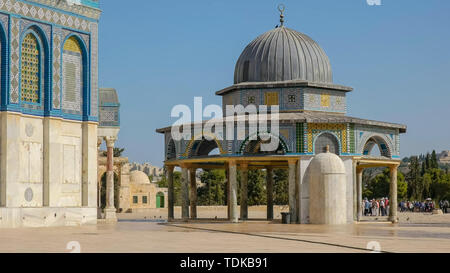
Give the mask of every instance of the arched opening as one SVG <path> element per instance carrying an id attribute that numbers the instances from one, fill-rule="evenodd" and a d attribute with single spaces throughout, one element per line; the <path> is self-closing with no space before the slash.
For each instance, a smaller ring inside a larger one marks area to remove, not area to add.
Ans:
<path id="1" fill-rule="evenodd" d="M 216 140 L 207 140 L 207 139 L 203 137 L 202 140 L 198 140 L 194 141 L 189 152 L 188 156 L 191 157 L 212 156 L 219 156 L 220 154 L 220 149 Z"/>
<path id="2" fill-rule="evenodd" d="M 276 149 L 272 151 L 265 151 L 262 149 L 262 145 L 265 144 L 269 144 L 272 140 L 273 139 L 263 140 L 259 137 L 258 136 L 257 140 L 252 140 L 248 142 L 243 151 L 243 154 L 248 155 L 282 155 L 286 153 L 286 150 L 280 138 L 277 148 L 278 149 Z"/>
<path id="3" fill-rule="evenodd" d="M 165 206 L 165 197 L 164 193 L 160 192 L 158 194 L 157 192 L 156 199 L 156 208 L 164 208 Z"/>
<path id="4" fill-rule="evenodd" d="M 38 34 L 34 31 L 30 29 L 25 35 L 22 41 L 21 50 L 21 64 L 20 97 L 22 103 L 35 104 L 41 104 L 42 100 L 43 80 L 43 73 L 44 69 L 43 64 L 43 47 Z"/>
<path id="5" fill-rule="evenodd" d="M 85 68 L 87 67 L 87 60 L 83 44 L 79 38 L 75 36 L 71 36 L 64 41 L 62 57 L 63 55 L 62 74 L 62 109 L 63 113 L 71 115 L 87 115 L 87 99 L 85 99 L 87 96 L 87 72 Z"/>
<path id="6" fill-rule="evenodd" d="M 49 47 L 46 36 L 42 29 L 35 25 L 32 25 L 22 34 L 20 42 L 19 87 L 19 93 L 18 100 L 24 112 L 33 111 L 49 111 L 49 105 L 45 100 L 50 97 L 49 88 L 49 75 L 50 71 L 49 64 Z"/>
<path id="7" fill-rule="evenodd" d="M 100 196 L 100 207 L 101 209 L 105 209 L 106 205 L 106 180 L 107 174 L 106 172 L 102 175 L 101 179 Z M 116 209 L 119 209 L 119 203 L 120 195 L 119 197 L 120 191 L 119 179 L 118 174 L 114 173 L 114 205 Z"/>
<path id="8" fill-rule="evenodd" d="M 339 143 L 338 139 L 332 134 L 330 133 L 323 133 L 316 138 L 314 147 L 315 149 L 315 154 L 318 154 L 326 152 L 328 146 L 329 152 L 338 155 L 340 154 Z"/>
<path id="9" fill-rule="evenodd" d="M 388 146 L 386 142 L 383 138 L 379 137 L 371 137 L 371 138 L 367 140 L 366 144 L 364 145 L 363 154 L 364 156 L 383 157 L 391 157 L 391 154 L 389 150 Z"/>
<path id="10" fill-rule="evenodd" d="M 167 160 L 176 159 L 176 150 L 175 143 L 173 139 L 171 139 L 168 144 L 167 149 L 167 154 L 166 158 Z"/>

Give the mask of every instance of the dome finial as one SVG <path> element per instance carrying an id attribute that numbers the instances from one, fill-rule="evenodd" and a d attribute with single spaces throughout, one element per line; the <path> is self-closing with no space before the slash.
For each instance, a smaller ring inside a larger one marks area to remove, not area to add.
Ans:
<path id="1" fill-rule="evenodd" d="M 278 7 L 278 9 L 280 13 L 280 23 L 281 23 L 280 27 L 283 27 L 284 25 L 284 17 L 285 5 L 283 4 L 279 4 Z"/>

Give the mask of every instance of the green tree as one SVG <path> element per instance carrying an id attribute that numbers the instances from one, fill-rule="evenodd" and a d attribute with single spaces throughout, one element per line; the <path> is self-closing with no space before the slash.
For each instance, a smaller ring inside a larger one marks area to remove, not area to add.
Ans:
<path id="1" fill-rule="evenodd" d="M 249 170 L 248 173 L 248 205 L 250 206 L 265 205 L 267 204 L 266 191 L 266 172 L 262 170 Z"/>
<path id="2" fill-rule="evenodd" d="M 125 148 L 119 148 L 117 147 L 113 149 L 113 156 L 116 157 L 121 157 L 123 153 L 125 150 Z M 107 156 L 107 151 L 105 151 L 104 153 L 103 151 L 103 156 Z"/>
<path id="3" fill-rule="evenodd" d="M 288 190 L 289 192 L 288 174 L 287 170 L 283 169 L 274 169 L 273 174 L 274 172 L 274 204 L 277 205 L 287 205 L 289 199 Z"/>
<path id="4" fill-rule="evenodd" d="M 434 169 L 438 169 L 439 167 L 436 151 L 434 149 L 431 155 L 431 158 L 430 167 Z"/>
<path id="5" fill-rule="evenodd" d="M 198 188 L 198 205 L 203 206 L 221 206 L 226 205 L 226 181 L 225 170 L 204 170 L 200 178 L 203 186 Z"/>
<path id="6" fill-rule="evenodd" d="M 411 159 L 409 167 L 409 171 L 407 175 L 406 179 L 408 183 L 408 196 L 413 199 L 416 200 L 420 200 L 422 199 L 423 191 L 422 179 L 420 173 L 419 158 L 416 156 L 412 156 Z"/>
<path id="7" fill-rule="evenodd" d="M 389 168 L 385 168 L 381 174 L 379 174 L 369 181 L 367 187 L 363 193 L 363 196 L 369 199 L 379 198 L 384 197 L 388 197 L 390 192 L 390 172 Z M 406 198 L 407 194 L 407 185 L 403 173 L 398 172 L 397 177 L 397 183 L 398 199 L 402 200 L 402 199 Z"/>
<path id="8" fill-rule="evenodd" d="M 430 174 L 428 172 L 424 174 L 422 178 L 422 185 L 423 191 L 422 198 L 418 200 L 422 200 L 425 198 L 429 198 L 431 197 L 431 193 L 430 191 L 432 182 L 432 178 Z"/>

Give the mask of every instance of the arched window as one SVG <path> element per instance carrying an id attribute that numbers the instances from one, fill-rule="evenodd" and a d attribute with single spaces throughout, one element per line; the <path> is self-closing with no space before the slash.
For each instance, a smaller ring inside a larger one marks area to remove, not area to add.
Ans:
<path id="1" fill-rule="evenodd" d="M 25 37 L 22 43 L 21 54 L 21 101 L 29 103 L 41 103 L 41 98 L 40 94 L 41 92 L 41 49 L 37 38 L 34 34 L 30 32 Z"/>
<path id="2" fill-rule="evenodd" d="M 167 160 L 176 159 L 177 154 L 176 153 L 176 148 L 175 143 L 173 139 L 172 138 L 169 142 L 167 149 L 167 158 L 166 158 Z"/>
<path id="3" fill-rule="evenodd" d="M 193 142 L 190 150 L 188 156 L 190 157 L 211 156 L 217 156 L 221 154 L 220 149 L 216 140 L 208 140 L 204 137 L 203 136 L 202 140 L 197 140 Z M 218 150 L 220 151 L 217 154 L 216 152 L 212 153 L 212 152 Z"/>
<path id="4" fill-rule="evenodd" d="M 368 156 L 373 156 L 375 157 L 379 156 L 391 158 L 391 155 L 388 144 L 380 137 L 376 137 L 376 136 L 369 139 L 364 146 L 363 155 Z"/>
<path id="5" fill-rule="evenodd" d="M 270 144 L 272 140 L 273 139 L 263 140 L 258 136 L 257 140 L 252 140 L 247 143 L 243 151 L 243 154 L 248 155 L 282 155 L 286 153 L 286 150 L 281 139 L 279 139 L 279 141 L 278 146 L 274 146 L 274 148 L 277 147 L 277 149 L 272 151 L 263 151 L 262 144 Z"/>
<path id="6" fill-rule="evenodd" d="M 76 37 L 73 36 L 66 40 L 63 49 L 63 80 L 62 82 L 63 90 L 62 109 L 64 113 L 71 114 L 81 115 L 83 107 L 83 85 L 84 81 L 83 76 L 83 60 L 82 51 L 79 42 Z"/>
<path id="7" fill-rule="evenodd" d="M 327 146 L 329 147 L 329 152 L 332 153 L 339 155 L 339 144 L 337 139 L 333 134 L 329 133 L 324 133 L 317 137 L 317 138 L 315 142 L 315 153 L 318 154 L 326 152 Z"/>

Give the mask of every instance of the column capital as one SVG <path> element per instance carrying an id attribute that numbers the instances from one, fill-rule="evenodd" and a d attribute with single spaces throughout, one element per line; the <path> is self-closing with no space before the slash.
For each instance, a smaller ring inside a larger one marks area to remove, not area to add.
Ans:
<path id="1" fill-rule="evenodd" d="M 176 166 L 170 165 L 165 165 L 166 170 L 169 171 L 173 171 L 175 167 Z"/>
<path id="2" fill-rule="evenodd" d="M 179 167 L 183 169 L 188 169 L 189 168 L 189 164 L 185 163 L 181 163 L 180 162 Z"/>
<path id="3" fill-rule="evenodd" d="M 104 137 L 104 139 L 106 142 L 107 148 L 114 148 L 115 143 L 117 139 L 116 137 L 112 136 L 106 136 L 108 137 Z"/>
<path id="4" fill-rule="evenodd" d="M 236 166 L 237 164 L 236 160 L 232 160 L 228 161 L 229 166 L 231 167 L 232 166 Z"/>
<path id="5" fill-rule="evenodd" d="M 246 170 L 248 170 L 248 162 L 242 162 L 241 164 L 240 162 L 241 169 Z"/>
<path id="6" fill-rule="evenodd" d="M 299 159 L 288 159 L 288 163 L 289 165 L 293 165 L 297 164 L 298 160 Z"/>
<path id="7" fill-rule="evenodd" d="M 399 166 L 400 165 L 390 165 L 389 167 L 391 171 L 397 171 Z"/>

